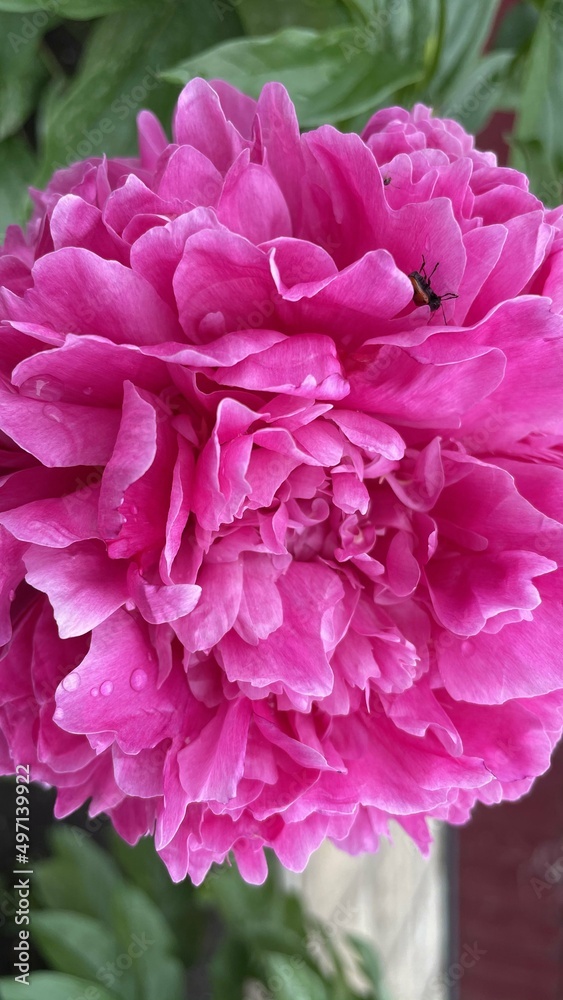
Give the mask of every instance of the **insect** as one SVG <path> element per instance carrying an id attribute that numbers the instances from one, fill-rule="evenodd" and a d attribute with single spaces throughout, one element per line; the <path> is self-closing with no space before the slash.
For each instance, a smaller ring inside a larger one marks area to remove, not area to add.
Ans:
<path id="1" fill-rule="evenodd" d="M 408 275 L 414 290 L 413 301 L 418 306 L 428 305 L 431 313 L 431 315 L 441 307 L 443 312 L 444 322 L 447 326 L 447 321 L 443 305 L 443 301 L 456 298 L 459 296 L 452 292 L 447 292 L 441 295 L 437 294 L 431 286 L 431 280 L 435 272 L 439 265 L 438 261 L 429 276 L 426 271 L 426 262 L 423 254 L 421 266 L 419 271 L 414 271 Z"/>
<path id="2" fill-rule="evenodd" d="M 383 180 L 384 184 L 384 186 L 388 186 L 391 182 L 391 177 L 389 176 L 385 176 Z"/>

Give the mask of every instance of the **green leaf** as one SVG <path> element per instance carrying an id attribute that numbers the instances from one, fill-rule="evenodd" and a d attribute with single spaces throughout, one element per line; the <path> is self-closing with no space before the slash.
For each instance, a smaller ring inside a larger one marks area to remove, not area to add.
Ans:
<path id="1" fill-rule="evenodd" d="M 115 1000 L 115 996 L 109 993 L 96 982 L 95 987 L 92 982 L 67 975 L 50 972 L 37 972 L 30 975 L 29 987 L 15 982 L 12 977 L 0 979 L 0 997 L 4 1000 L 21 1000 L 25 996 L 26 1000 L 65 1000 L 69 998 L 75 999 L 95 997 L 95 1000 Z"/>
<path id="2" fill-rule="evenodd" d="M 111 915 L 112 922 L 115 927 L 118 938 L 123 945 L 128 944 L 132 935 L 144 933 L 151 942 L 150 947 L 157 951 L 165 952 L 173 948 L 174 942 L 171 930 L 164 919 L 158 908 L 140 888 L 127 883 L 113 899 L 111 907 L 106 912 L 106 917 Z"/>
<path id="3" fill-rule="evenodd" d="M 158 902 L 159 908 L 164 912 L 169 906 L 173 906 L 172 899 L 186 887 L 188 894 L 194 891 L 189 881 L 180 885 L 173 883 L 165 866 L 156 851 L 153 839 L 149 837 L 144 837 L 133 847 L 121 839 L 116 833 L 111 832 L 111 851 L 128 880 L 132 882 L 147 893 L 154 902 Z"/>
<path id="4" fill-rule="evenodd" d="M 502 0 L 471 0 L 471 4 L 464 0 L 440 0 L 441 11 L 443 20 L 443 32 L 437 64 L 429 88 L 429 93 L 432 100 L 441 99 L 446 94 L 457 87 L 466 74 L 472 70 L 489 37 L 492 26 Z"/>
<path id="5" fill-rule="evenodd" d="M 34 30 L 30 37 L 25 37 L 22 33 L 22 19 L 20 15 L 1 13 L 0 18 L 0 65 L 2 69 L 0 76 L 0 141 L 19 130 L 32 112 L 39 89 L 47 74 L 46 68 L 38 56 L 38 52 L 45 27 Z M 45 22 L 49 23 L 48 14 L 42 12 Z"/>
<path id="6" fill-rule="evenodd" d="M 351 943 L 359 958 L 362 971 L 367 978 L 369 983 L 373 986 L 378 997 L 382 988 L 382 976 L 377 956 L 373 948 L 368 941 L 354 934 L 349 934 L 346 939 Z"/>
<path id="7" fill-rule="evenodd" d="M 270 33 L 284 28 L 301 27 L 322 30 L 347 24 L 351 20 L 346 4 L 337 0 L 273 0 L 243 0 L 236 6 L 242 24 L 247 34 L 258 35 Z M 227 0 L 212 0 L 213 8 L 221 15 L 222 9 L 233 5 Z"/>
<path id="8" fill-rule="evenodd" d="M 34 888 L 39 901 L 45 908 L 68 910 L 91 916 L 98 916 L 98 907 L 92 897 L 91 888 L 87 879 L 79 878 L 79 873 L 73 864 L 61 858 L 49 858 L 35 863 Z"/>
<path id="9" fill-rule="evenodd" d="M 0 174 L 2 181 L 0 188 L 0 239 L 2 239 L 6 227 L 13 223 L 22 224 L 31 204 L 27 191 L 28 185 L 31 181 L 35 168 L 35 161 L 30 148 L 24 139 L 19 136 L 14 136 L 0 143 Z"/>
<path id="10" fill-rule="evenodd" d="M 148 1000 L 185 1000 L 186 994 L 186 972 L 184 967 L 178 959 L 168 956 L 155 956 L 154 960 L 146 963 L 143 982 L 143 992 L 134 993 L 135 1000 L 139 1000 L 142 995 Z"/>
<path id="11" fill-rule="evenodd" d="M 186 60 L 163 74 L 165 79 L 182 84 L 197 76 L 208 78 L 222 78 L 256 98 L 265 83 L 277 79 L 286 86 L 296 106 L 300 123 L 305 127 L 338 122 L 374 108 L 396 89 L 420 76 L 420 69 L 400 62 L 394 53 L 386 50 L 373 51 L 374 39 L 362 29 L 352 27 L 332 30 L 322 33 L 300 28 L 287 29 L 268 36 L 230 41 L 211 48 L 194 58 Z"/>
<path id="12" fill-rule="evenodd" d="M 64 165 L 89 156 L 108 155 L 134 155 L 137 148 L 136 115 L 143 108 L 151 108 L 166 123 L 170 118 L 177 96 L 177 88 L 162 82 L 159 72 L 175 61 L 239 30 L 235 13 L 220 23 L 209 4 L 196 4 L 189 0 L 165 0 L 106 17 L 92 28 L 77 74 L 62 93 L 59 88 L 52 88 L 44 107 L 39 124 L 43 160 L 40 183 L 47 179 L 55 165 Z"/>
<path id="13" fill-rule="evenodd" d="M 265 971 L 265 980 L 269 988 L 278 1000 L 329 1000 L 329 994 L 321 976 L 310 968 L 297 956 L 288 957 L 276 954 L 263 954 L 262 961 Z"/>
<path id="14" fill-rule="evenodd" d="M 0 11 L 14 12 L 31 15 L 26 21 L 26 31 L 41 23 L 42 19 L 33 16 L 38 10 L 47 11 L 54 16 L 82 20 L 86 20 L 105 15 L 127 8 L 139 7 L 143 0 L 0 0 Z"/>
<path id="15" fill-rule="evenodd" d="M 450 93 L 441 107 L 441 111 L 445 116 L 452 117 L 458 121 L 471 133 L 478 133 L 489 119 L 495 108 L 505 104 L 505 88 L 510 76 L 514 58 L 512 51 L 494 51 L 483 57 L 476 65 Z"/>
<path id="16" fill-rule="evenodd" d="M 123 881 L 116 865 L 107 852 L 97 845 L 89 834 L 78 828 L 60 824 L 53 827 L 51 837 L 55 858 L 59 868 L 54 871 L 66 882 L 65 890 L 59 895 L 65 897 L 64 908 L 76 910 L 90 916 L 106 921 L 110 902 L 114 894 L 122 891 Z M 50 889 L 53 900 L 53 883 L 52 872 L 46 877 L 42 875 L 44 866 L 49 872 L 48 866 L 52 861 L 36 863 L 36 877 L 41 891 Z"/>
<path id="17" fill-rule="evenodd" d="M 126 885 L 113 898 L 108 914 L 114 927 L 120 952 L 134 956 L 130 968 L 131 978 L 135 985 L 134 1000 L 162 1000 L 162 979 L 166 978 L 175 993 L 166 994 L 168 1000 L 181 1000 L 182 979 L 176 960 L 170 955 L 174 947 L 174 938 L 171 930 L 157 907 L 143 891 L 132 885 Z"/>
<path id="18" fill-rule="evenodd" d="M 220 942 L 213 955 L 209 964 L 210 977 L 213 988 L 213 1000 L 239 1000 L 243 995 L 244 984 L 253 971 L 247 949 L 235 939 L 229 938 Z"/>
<path id="19" fill-rule="evenodd" d="M 57 971 L 95 980 L 100 969 L 115 960 L 117 952 L 116 942 L 111 932 L 97 919 L 77 913 L 50 910 L 34 913 L 31 928 L 32 938 L 49 967 Z"/>
<path id="20" fill-rule="evenodd" d="M 529 45 L 538 24 L 538 12 L 530 2 L 520 2 L 507 10 L 496 32 L 493 44 L 494 49 L 510 49 L 517 50 Z"/>
<path id="21" fill-rule="evenodd" d="M 547 0 L 542 10 L 525 69 L 519 110 L 512 138 L 512 162 L 514 166 L 526 172 L 530 178 L 532 188 L 538 196 L 549 204 L 559 204 L 563 196 L 563 131 L 561 127 L 561 109 L 563 105 L 563 0 Z"/>

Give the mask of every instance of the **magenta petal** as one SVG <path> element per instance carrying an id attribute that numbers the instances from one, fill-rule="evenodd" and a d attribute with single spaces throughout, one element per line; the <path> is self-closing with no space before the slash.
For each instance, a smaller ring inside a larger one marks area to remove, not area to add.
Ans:
<path id="1" fill-rule="evenodd" d="M 217 215 L 220 222 L 234 232 L 238 232 L 257 245 L 278 236 L 291 236 L 292 226 L 288 208 L 278 185 L 266 166 L 250 162 L 248 153 L 246 150 L 235 162 L 226 175 L 220 199 L 217 208 Z M 258 202 L 264 206 L 264 211 L 257 216 L 252 209 Z"/>
<path id="2" fill-rule="evenodd" d="M 219 200 L 223 184 L 223 180 L 219 172 L 204 154 L 190 146 L 181 146 L 172 153 L 158 184 L 158 195 L 165 200 L 177 198 L 198 206 L 216 205 Z"/>
<path id="3" fill-rule="evenodd" d="M 342 368 L 330 339 L 314 334 L 301 334 L 287 339 L 257 355 L 253 355 L 227 369 L 219 368 L 215 377 L 219 383 L 275 392 L 285 392 L 295 395 L 322 399 L 343 398 L 348 390 L 346 381 L 342 378 Z"/>
<path id="4" fill-rule="evenodd" d="M 101 211 L 75 195 L 69 194 L 59 200 L 51 217 L 50 226 L 54 249 L 58 250 L 64 247 L 82 247 L 89 250 L 94 250 L 98 256 L 110 260 L 116 260 L 123 264 L 127 264 L 129 255 L 126 243 L 104 225 Z"/>
<path id="5" fill-rule="evenodd" d="M 31 586 L 46 593 L 53 608 L 60 634 L 62 638 L 84 634 L 106 620 L 113 612 L 124 604 L 127 597 L 126 576 L 127 564 L 109 560 L 101 544 L 93 541 L 79 543 L 57 551 L 38 546 L 31 546 L 25 554 L 26 578 Z"/>
<path id="6" fill-rule="evenodd" d="M 438 665 L 447 691 L 457 700 L 465 700 L 481 704 L 501 703 L 516 697 L 530 698 L 560 689 L 562 685 L 563 667 L 558 646 L 552 642 L 553 630 L 558 619 L 561 597 L 561 582 L 559 573 L 541 582 L 541 592 L 545 599 L 534 612 L 533 621 L 524 620 L 508 625 L 495 635 L 482 632 L 470 639 L 443 642 L 438 645 Z"/>
<path id="7" fill-rule="evenodd" d="M 31 191 L 35 209 L 26 228 L 8 227 L 0 255 L 0 598 L 0 774 L 29 761 L 32 778 L 57 790 L 56 816 L 66 815 L 88 802 L 91 816 L 104 811 L 129 844 L 151 834 L 172 878 L 200 884 L 214 865 L 234 860 L 247 882 L 263 882 L 268 848 L 290 869 L 301 870 L 325 837 L 349 852 L 374 851 L 394 819 L 427 855 L 430 820 L 466 822 L 476 801 L 488 804 L 525 795 L 563 733 L 563 674 L 559 639 L 563 614 L 563 206 L 546 210 L 519 171 L 499 167 L 455 121 L 435 117 L 426 106 L 379 109 L 360 136 L 325 125 L 302 134 L 286 89 L 270 82 L 255 101 L 224 82 L 194 79 L 181 91 L 174 118 L 173 143 L 152 113 L 139 113 L 139 158 L 93 158 L 57 170 L 43 191 Z"/>
<path id="8" fill-rule="evenodd" d="M 75 405 L 62 402 L 49 403 L 8 392 L 0 385 L 0 428 L 24 449 L 34 455 L 47 467 L 96 465 L 105 463 L 111 454 L 119 424 L 119 412 L 114 410 Z"/>
<path id="9" fill-rule="evenodd" d="M 139 610 L 146 621 L 155 624 L 160 624 L 174 621 L 190 613 L 196 605 L 201 594 L 201 587 L 188 584 L 181 584 L 165 586 L 158 586 L 149 584 L 141 577 L 132 563 L 129 570 L 128 581 L 129 592 Z"/>
<path id="10" fill-rule="evenodd" d="M 368 414 L 363 414 L 357 411 L 341 409 L 335 409 L 328 414 L 328 418 L 336 423 L 352 443 L 356 444 L 372 456 L 383 455 L 386 459 L 397 460 L 404 456 L 405 445 L 399 434 L 390 426 Z"/>
<path id="11" fill-rule="evenodd" d="M 283 624 L 283 610 L 281 597 L 276 584 L 278 573 L 269 558 L 258 554 L 246 553 L 244 558 L 243 585 L 239 610 L 234 626 L 238 634 L 248 643 L 255 644 L 261 639 L 265 639 Z"/>
<path id="12" fill-rule="evenodd" d="M 25 569 L 22 559 L 25 548 L 18 540 L 12 537 L 4 527 L 0 527 L 0 540 L 2 559 L 0 573 L 0 645 L 4 645 L 11 638 L 12 628 L 10 614 L 10 607 L 15 594 L 15 588 L 24 577 Z"/>
<path id="13" fill-rule="evenodd" d="M 126 382 L 124 386 L 123 414 L 114 451 L 105 468 L 101 482 L 99 519 L 100 531 L 105 538 L 117 537 L 122 524 L 122 516 L 119 510 L 126 489 L 137 480 L 150 468 L 156 454 L 156 414 L 154 409 L 139 393 L 131 383 Z"/>
<path id="14" fill-rule="evenodd" d="M 174 140 L 180 144 L 192 146 L 204 153 L 219 170 L 225 171 L 246 144 L 237 129 L 226 117 L 221 105 L 218 95 L 206 81 L 196 78 L 186 85 L 179 97 L 173 124 Z"/>
<path id="15" fill-rule="evenodd" d="M 98 512 L 99 482 L 92 482 L 61 498 L 37 500 L 0 514 L 0 521 L 17 539 L 43 546 L 59 549 L 76 542 L 100 537 L 98 530 Z M 80 484 L 78 477 L 74 483 L 78 488 Z"/>
<path id="16" fill-rule="evenodd" d="M 12 374 L 12 382 L 27 394 L 49 392 L 50 387 L 65 402 L 119 408 L 122 402 L 124 381 L 130 379 L 136 386 L 158 392 L 168 385 L 169 380 L 164 363 L 159 360 L 145 356 L 135 345 L 118 345 L 99 337 L 69 334 L 60 348 L 30 355 L 18 364 Z"/>
<path id="17" fill-rule="evenodd" d="M 239 698 L 236 702 L 225 703 L 211 722 L 202 730 L 201 734 L 178 754 L 178 764 L 181 783 L 191 802 L 212 801 L 225 802 L 234 797 L 243 772 L 246 743 L 251 715 L 251 704 L 247 699 Z"/>
<path id="18" fill-rule="evenodd" d="M 114 260 L 104 260 L 89 250 L 73 247 L 66 247 L 37 261 L 33 270 L 34 287 L 26 293 L 14 319 L 35 321 L 38 316 L 57 327 L 74 333 L 99 334 L 116 343 L 150 343 L 182 338 L 177 321 L 167 305 L 158 296 L 150 284 L 123 265 Z"/>
<path id="19" fill-rule="evenodd" d="M 115 739 L 124 753 L 137 753 L 144 749 L 155 746 L 171 732 L 171 720 L 179 707 L 177 687 L 170 682 L 158 689 L 156 663 L 149 656 L 151 650 L 144 633 L 126 611 L 119 611 L 94 630 L 89 652 L 79 665 L 59 687 L 57 693 L 57 724 L 69 732 L 92 734 L 108 733 L 111 743 Z"/>
<path id="20" fill-rule="evenodd" d="M 159 157 L 166 147 L 168 142 L 166 135 L 160 123 L 154 114 L 146 110 L 142 110 L 139 114 L 137 120 L 142 165 L 147 169 L 153 169 L 156 167 Z"/>
<path id="21" fill-rule="evenodd" d="M 225 671 L 230 680 L 249 683 L 255 690 L 280 685 L 288 692 L 309 698 L 329 694 L 332 688 L 333 676 L 327 654 L 333 609 L 342 594 L 341 584 L 330 572 L 320 565 L 296 563 L 292 566 L 286 575 L 280 578 L 277 584 L 283 604 L 284 624 L 256 646 L 249 645 L 231 632 L 221 640 L 220 649 Z"/>
<path id="22" fill-rule="evenodd" d="M 197 606 L 188 616 L 174 623 L 175 630 L 186 648 L 193 651 L 211 649 L 234 624 L 240 606 L 242 590 L 242 565 L 238 562 L 221 564 L 205 563 L 198 576 L 198 585 L 201 586 L 202 594 Z"/>

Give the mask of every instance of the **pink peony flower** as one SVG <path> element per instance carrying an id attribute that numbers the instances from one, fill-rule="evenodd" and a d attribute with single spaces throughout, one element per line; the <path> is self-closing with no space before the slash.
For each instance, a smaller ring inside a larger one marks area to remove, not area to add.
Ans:
<path id="1" fill-rule="evenodd" d="M 179 97 L 171 144 L 151 113 L 140 114 L 140 160 L 88 160 L 57 172 L 44 193 L 35 192 L 36 211 L 26 235 L 11 227 L 0 258 L 2 363 L 0 421 L 3 474 L 0 496 L 1 573 L 0 762 L 5 774 L 30 761 L 34 778 L 58 788 L 57 816 L 69 814 L 88 798 L 131 843 L 150 832 L 173 878 L 200 880 L 232 851 L 244 878 L 259 883 L 266 875 L 263 847 L 271 846 L 285 866 L 298 871 L 326 836 L 351 853 L 374 849 L 393 818 L 426 850 L 428 816 L 463 823 L 475 802 L 519 797 L 546 767 L 563 726 L 563 663 L 560 650 L 563 534 L 563 212 L 545 210 L 517 171 L 499 168 L 455 122 L 434 119 L 426 107 L 377 112 L 361 136 L 323 127 L 302 136 L 284 88 L 268 84 L 256 103 L 224 84 L 193 80 Z M 434 311 L 414 303 L 411 276 L 424 259 L 435 295 L 456 294 Z"/>

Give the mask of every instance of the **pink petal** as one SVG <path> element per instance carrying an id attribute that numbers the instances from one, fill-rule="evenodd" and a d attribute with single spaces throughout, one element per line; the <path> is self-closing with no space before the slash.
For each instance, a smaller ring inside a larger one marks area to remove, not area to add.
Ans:
<path id="1" fill-rule="evenodd" d="M 24 559 L 27 571 L 26 578 L 30 585 L 47 594 L 54 611 L 61 638 L 84 634 L 104 621 L 125 602 L 127 595 L 126 579 L 127 567 L 125 563 L 109 560 L 101 544 L 94 541 L 79 542 L 59 551 L 33 545 L 26 551 Z"/>

